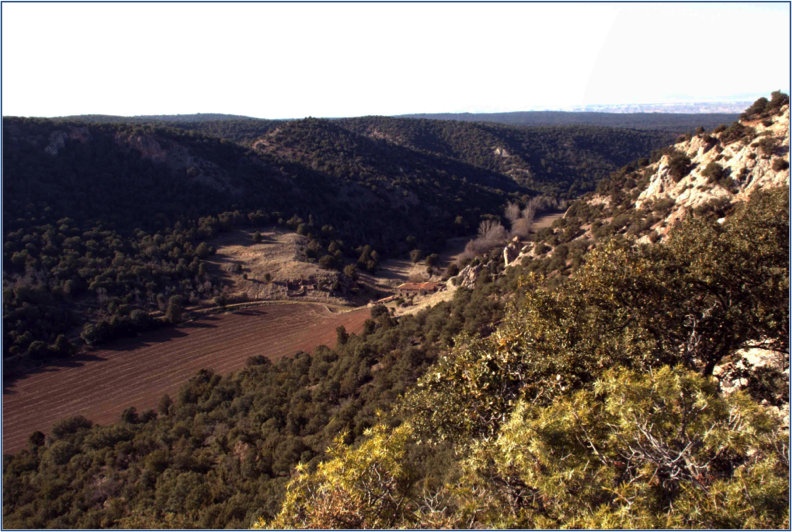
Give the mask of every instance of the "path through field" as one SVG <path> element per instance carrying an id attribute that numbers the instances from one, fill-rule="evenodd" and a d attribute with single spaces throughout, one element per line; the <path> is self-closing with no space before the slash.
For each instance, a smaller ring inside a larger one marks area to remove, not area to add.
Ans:
<path id="1" fill-rule="evenodd" d="M 3 453 L 14 453 L 25 447 L 29 435 L 37 430 L 47 433 L 54 422 L 72 415 L 81 414 L 96 423 L 104 425 L 117 421 L 123 409 L 134 405 L 139 412 L 148 409 L 156 409 L 159 399 L 166 393 L 174 397 L 179 388 L 200 369 L 205 368 L 224 374 L 242 368 L 249 356 L 264 355 L 271 359 L 292 355 L 299 350 L 311 352 L 319 345 L 335 345 L 337 327 L 342 325 L 350 332 L 359 332 L 371 311 L 366 308 L 345 312 L 332 312 L 323 305 L 293 304 L 275 304 L 252 308 L 230 314 L 208 316 L 175 328 L 167 328 L 110 344 L 107 348 L 77 355 L 69 360 L 53 364 L 16 381 L 3 390 Z"/>

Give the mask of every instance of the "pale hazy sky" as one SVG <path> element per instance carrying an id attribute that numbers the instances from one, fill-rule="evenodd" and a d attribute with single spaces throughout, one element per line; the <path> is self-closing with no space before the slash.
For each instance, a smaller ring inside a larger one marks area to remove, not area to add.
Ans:
<path id="1" fill-rule="evenodd" d="M 790 61 L 790 4 L 173 4 L 6 4 L 2 6 L 2 99 L 4 115 L 55 116 L 78 114 L 150 114 L 227 113 L 267 118 L 380 115 L 426 112 L 492 112 L 575 105 L 730 100 L 750 100 L 778 89 L 789 91 Z"/>

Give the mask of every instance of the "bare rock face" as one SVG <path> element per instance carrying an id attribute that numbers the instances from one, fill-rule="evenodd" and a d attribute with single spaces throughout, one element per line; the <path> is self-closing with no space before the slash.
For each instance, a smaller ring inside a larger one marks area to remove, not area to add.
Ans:
<path id="1" fill-rule="evenodd" d="M 784 387 L 789 387 L 789 353 L 759 348 L 747 348 L 736 351 L 730 362 L 719 365 L 714 369 L 713 374 L 720 384 L 721 390 L 727 395 L 743 389 L 747 386 L 748 382 L 746 378 L 747 374 L 763 368 L 772 368 L 781 372 L 785 379 Z M 782 428 L 789 429 L 789 402 L 784 402 L 777 406 L 770 405 L 763 399 L 762 404 L 766 407 L 769 414 L 776 416 L 782 423 Z"/>
<path id="2" fill-rule="evenodd" d="M 221 192 L 228 192 L 238 196 L 244 193 L 243 189 L 232 185 L 230 177 L 213 163 L 196 157 L 185 147 L 177 145 L 165 145 L 150 135 L 131 133 L 132 134 L 118 133 L 115 139 L 118 144 L 139 152 L 142 156 L 157 163 L 166 165 L 172 169 L 176 175 L 181 174 L 194 181 L 210 187 Z"/>
<path id="3" fill-rule="evenodd" d="M 507 245 L 504 249 L 504 258 L 505 266 L 509 266 L 520 254 L 520 248 L 519 241 L 515 240 Z"/>
<path id="4" fill-rule="evenodd" d="M 51 155 L 57 155 L 60 150 L 65 146 L 65 141 L 67 137 L 66 133 L 63 131 L 54 131 L 50 136 L 48 145 L 44 149 L 45 152 Z"/>
<path id="5" fill-rule="evenodd" d="M 479 265 L 473 266 L 469 265 L 462 269 L 457 277 L 460 281 L 457 284 L 458 287 L 463 287 L 473 289 L 475 286 L 476 281 L 481 271 L 482 267 L 479 263 Z"/>
<path id="6" fill-rule="evenodd" d="M 635 207 L 640 209 L 643 204 L 651 201 L 670 200 L 674 202 L 670 214 L 654 229 L 663 237 L 677 220 L 685 216 L 686 212 L 716 200 L 730 202 L 746 200 L 754 190 L 789 185 L 789 169 L 774 171 L 774 166 L 780 158 L 789 163 L 789 106 L 787 105 L 768 122 L 764 121 L 743 122 L 743 125 L 755 131 L 749 141 L 739 140 L 725 143 L 722 133 L 696 136 L 690 140 L 677 143 L 674 148 L 691 159 L 691 172 L 677 182 L 670 176 L 669 157 L 665 155 L 651 167 L 652 173 L 649 183 L 636 200 Z M 710 163 L 717 163 L 728 178 L 715 182 L 703 174 Z M 761 145 L 769 141 L 776 147 L 770 153 Z"/>
<path id="7" fill-rule="evenodd" d="M 87 143 L 91 138 L 90 132 L 84 127 L 69 127 L 68 130 L 61 130 L 53 131 L 50 135 L 47 146 L 44 149 L 45 152 L 54 156 L 58 154 L 66 145 L 66 140 L 76 140 L 83 144 Z"/>

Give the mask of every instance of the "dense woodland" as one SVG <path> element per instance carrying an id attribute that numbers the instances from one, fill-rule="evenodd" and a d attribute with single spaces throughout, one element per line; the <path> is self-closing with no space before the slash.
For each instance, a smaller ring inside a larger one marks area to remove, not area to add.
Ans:
<path id="1" fill-rule="evenodd" d="M 452 302 L 396 321 L 376 306 L 360 337 L 340 330 L 336 346 L 318 349 L 314 356 L 302 353 L 270 363 L 265 354 L 249 359 L 248 368 L 224 377 L 203 371 L 182 388 L 175 398 L 163 397 L 157 412 L 136 412 L 133 407 L 120 414 L 120 422 L 106 428 L 79 417 L 63 420 L 50 430 L 51 442 L 37 434 L 32 435 L 29 449 L 4 462 L 4 526 L 27 528 L 158 528 L 162 527 L 245 528 L 263 515 L 272 518 L 277 513 L 292 470 L 299 462 L 318 464 L 332 440 L 347 430 L 346 442 L 354 442 L 379 421 L 378 411 L 387 412 L 396 399 L 422 375 L 459 333 L 485 336 L 502 316 L 503 305 L 492 295 L 516 289 L 516 276 L 469 291 L 461 288 Z"/>
<path id="2" fill-rule="evenodd" d="M 63 342 L 88 322 L 101 328 L 99 336 L 88 330 L 90 344 L 142 331 L 153 323 L 137 311 L 167 310 L 173 298 L 181 306 L 213 298 L 221 289 L 221 280 L 208 275 L 201 261 L 213 252 L 212 237 L 236 227 L 285 226 L 308 237 L 311 260 L 339 270 L 351 263 L 372 271 L 383 256 L 404 254 L 417 247 L 430 252 L 441 248 L 446 238 L 467 233 L 485 212 L 498 212 L 508 193 L 528 192 L 501 175 L 465 164 L 379 144 L 362 137 L 345 154 L 351 162 L 329 157 L 321 167 L 307 158 L 295 162 L 204 135 L 159 128 L 112 125 L 90 126 L 58 125 L 42 120 L 5 119 L 4 251 L 4 358 L 42 359 L 51 356 L 67 356 L 72 349 Z M 297 123 L 296 142 L 318 129 L 330 124 Z M 319 149 L 323 149 L 328 137 L 317 136 Z M 296 141 L 288 137 L 283 143 L 291 149 Z M 327 153 L 343 149 L 337 142 Z"/>
<path id="3" fill-rule="evenodd" d="M 724 113 L 626 113 L 591 112 L 526 111 L 522 112 L 492 113 L 441 113 L 401 115 L 393 118 L 407 118 L 437 120 L 450 120 L 463 122 L 496 123 L 515 126 L 587 126 L 662 131 L 679 134 L 690 132 L 701 126 L 711 130 L 722 124 L 729 124 L 738 119 L 739 115 Z M 227 134 L 239 127 L 240 134 L 246 127 L 250 133 L 257 127 L 261 128 L 262 133 L 286 120 L 270 120 L 234 115 L 200 113 L 191 115 L 156 115 L 127 117 L 107 115 L 83 115 L 64 117 L 58 120 L 67 120 L 92 123 L 168 124 L 181 129 L 197 129 L 209 133 L 203 127 L 218 128 L 227 127 Z M 237 141 L 252 138 L 247 132 L 240 136 L 225 134 L 216 136 Z M 345 118 L 339 120 L 356 120 Z"/>
<path id="4" fill-rule="evenodd" d="M 308 131 L 316 132 L 317 123 L 322 123 L 333 137 L 320 154 L 310 149 L 315 147 L 312 140 L 301 155 L 312 163 L 323 164 L 330 148 L 339 148 L 343 153 L 349 145 L 350 138 L 331 128 L 330 122 L 349 130 L 378 140 L 384 139 L 411 149 L 446 158 L 451 158 L 507 175 L 519 183 L 552 195 L 573 198 L 588 190 L 612 171 L 634 160 L 640 155 L 669 144 L 676 135 L 692 132 L 696 127 L 703 126 L 709 129 L 733 121 L 738 115 L 618 114 L 594 113 L 526 113 L 532 117 L 540 114 L 543 118 L 522 125 L 556 127 L 514 127 L 489 123 L 474 123 L 452 120 L 434 120 L 384 117 L 368 117 L 327 120 L 266 120 L 218 115 L 184 115 L 141 117 L 83 116 L 67 118 L 91 123 L 158 124 L 226 139 L 248 146 L 272 134 L 294 141 L 306 140 Z M 338 152 L 331 152 L 333 157 L 338 157 Z"/>
<path id="5" fill-rule="evenodd" d="M 491 261 L 474 291 L 459 289 L 453 301 L 396 321 L 377 306 L 360 337 L 339 330 L 337 345 L 271 363 L 263 356 L 250 359 L 248 368 L 225 377 L 202 371 L 172 398 L 163 397 L 157 412 L 123 411 L 117 424 L 102 428 L 78 417 L 58 422 L 48 436 L 32 434 L 28 449 L 4 461 L 4 525 L 12 527 L 245 527 L 258 519 L 267 526 L 327 527 L 462 526 L 690 527 L 781 526 L 787 514 L 788 460 L 778 420 L 763 412 L 757 401 L 788 402 L 777 374 L 749 375 L 745 391 L 724 399 L 707 376 L 736 346 L 769 337 L 780 339 L 779 349 L 788 349 L 788 300 L 788 189 L 758 196 L 723 225 L 708 217 L 693 217 L 667 243 L 633 249 L 626 240 L 603 239 L 585 258 L 576 275 L 549 285 L 525 266 L 507 269 Z M 702 476 L 653 460 L 653 453 L 680 453 L 687 440 L 695 444 L 689 456 Z M 647 441 L 657 446 L 626 461 L 624 452 Z M 728 414 L 737 408 L 743 420 L 739 434 Z M 371 489 L 382 496 L 377 504 L 360 503 Z M 686 423 L 683 442 L 666 438 Z M 615 493 L 610 486 L 620 477 L 626 484 Z M 689 340 L 698 330 L 702 341 L 691 347 Z M 712 306 L 713 301 L 732 300 L 730 307 Z M 660 432 L 640 433 L 645 426 L 657 426 Z M 301 471 L 286 491 L 297 463 Z M 533 454 L 513 454 L 528 445 Z"/>
<path id="6" fill-rule="evenodd" d="M 425 256 L 440 250 L 447 238 L 473 233 L 483 217 L 498 217 L 507 199 L 524 201 L 544 190 L 549 198 L 565 198 L 592 187 L 596 179 L 658 146 L 666 134 L 592 128 L 494 128 L 466 124 L 432 126 L 428 121 L 357 119 L 348 122 L 310 119 L 278 123 L 239 119 L 219 121 L 212 115 L 145 124 L 146 116 L 115 124 L 112 117 L 86 117 L 91 123 L 10 118 L 5 120 L 4 197 L 4 360 L 16 361 L 7 370 L 56 356 L 68 356 L 81 340 L 94 345 L 161 325 L 147 316 L 150 311 L 167 312 L 170 318 L 179 318 L 178 308 L 212 300 L 222 294 L 222 280 L 208 274 L 201 262 L 213 252 L 212 237 L 240 226 L 257 228 L 277 224 L 309 237 L 310 260 L 340 271 L 350 264 L 372 272 L 384 257 L 405 255 L 418 248 Z M 494 155 L 493 146 L 504 146 L 521 154 L 513 165 Z M 375 136 L 372 127 L 408 140 L 393 142 Z M 532 178 L 514 178 L 511 170 L 532 167 Z M 171 127 L 185 122 L 198 130 L 185 131 Z M 247 147 L 210 134 L 247 142 Z"/>
<path id="7" fill-rule="evenodd" d="M 711 372 L 740 346 L 762 344 L 788 357 L 789 188 L 757 194 L 722 225 L 710 218 L 691 217 L 666 242 L 636 248 L 624 240 L 605 239 L 574 276 L 549 288 L 538 276 L 526 275 L 520 282 L 525 294 L 517 297 L 494 333 L 485 338 L 461 335 L 396 406 L 398 427 L 387 418 L 369 431 L 363 443 L 352 446 L 339 439 L 329 451 L 331 459 L 318 467 L 302 466 L 288 488 L 283 507 L 276 520 L 261 519 L 258 526 L 276 528 L 781 528 L 789 525 L 789 435 L 782 418 L 759 404 L 788 404 L 788 385 L 778 369 L 748 373 L 744 390 L 724 396 Z"/>
<path id="8" fill-rule="evenodd" d="M 587 126 L 541 127 L 524 128 L 492 124 L 476 124 L 448 121 L 372 117 L 341 120 L 341 124 L 351 130 L 376 138 L 381 138 L 424 152 L 443 155 L 510 176 L 515 182 L 555 197 L 573 199 L 594 187 L 598 181 L 622 166 L 653 150 L 666 146 L 676 137 L 673 133 Z"/>

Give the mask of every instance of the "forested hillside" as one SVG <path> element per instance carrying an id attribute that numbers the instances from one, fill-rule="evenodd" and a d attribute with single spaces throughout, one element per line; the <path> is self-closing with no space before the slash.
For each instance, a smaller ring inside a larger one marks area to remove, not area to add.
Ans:
<path id="1" fill-rule="evenodd" d="M 5 119 L 4 256 L 7 265 L 4 275 L 4 357 L 26 362 L 71 354 L 77 333 L 90 343 L 99 343 L 156 325 L 142 313 L 176 306 L 214 299 L 221 291 L 220 281 L 208 274 L 201 262 L 212 252 L 211 239 L 219 232 L 242 226 L 283 225 L 310 237 L 314 260 L 339 270 L 351 262 L 371 271 L 383 257 L 403 255 L 417 248 L 428 255 L 441 249 L 446 238 L 473 233 L 484 216 L 498 217 L 507 199 L 522 201 L 543 191 L 553 198 L 571 198 L 620 165 L 656 148 L 666 134 L 591 128 L 526 129 L 388 119 L 263 121 L 241 118 L 217 120 L 214 116 L 134 117 L 115 124 L 116 117 L 85 117 L 90 123 L 11 118 Z"/>
<path id="2" fill-rule="evenodd" d="M 273 518 L 279 510 L 286 484 L 298 462 L 319 464 L 332 440 L 348 430 L 347 442 L 355 441 L 380 420 L 378 411 L 388 412 L 396 399 L 427 370 L 458 333 L 487 334 L 503 314 L 498 296 L 516 289 L 516 276 L 469 291 L 461 288 L 452 302 L 396 321 L 376 306 L 360 337 L 339 330 L 337 345 L 319 349 L 313 356 L 302 353 L 270 363 L 265 354 L 249 359 L 248 368 L 225 377 L 202 371 L 174 397 L 163 397 L 157 412 L 139 412 L 132 408 L 119 413 L 119 423 L 102 428 L 81 417 L 68 418 L 53 426 L 47 438 L 41 433 L 31 435 L 29 448 L 4 462 L 4 526 L 12 528 L 194 528 L 245 528 L 262 516 Z"/>
<path id="3" fill-rule="evenodd" d="M 487 338 L 461 336 L 396 407 L 399 426 L 383 423 L 373 428 L 361 445 L 336 444 L 330 452 L 331 460 L 316 468 L 303 468 L 289 486 L 281 513 L 274 521 L 260 520 L 259 526 L 275 528 L 510 528 L 784 528 L 789 521 L 789 256 L 789 109 L 787 96 L 775 92 L 771 100 L 760 99 L 734 124 L 688 138 L 642 162 L 625 167 L 600 186 L 602 193 L 574 203 L 564 218 L 539 235 L 513 270 L 532 271 L 519 281 L 526 294 L 515 298 L 497 329 Z M 678 184 L 689 178 L 696 196 L 660 186 L 669 175 Z M 711 149 L 724 162 L 720 170 L 704 155 Z M 764 349 L 761 359 L 744 349 Z M 699 171 L 710 186 L 698 185 Z M 373 495 L 375 504 L 359 502 Z M 646 245 L 634 245 L 642 234 Z"/>
<path id="4" fill-rule="evenodd" d="M 338 126 L 378 141 L 385 141 L 443 159 L 449 158 L 505 175 L 519 184 L 557 197 L 572 198 L 592 188 L 595 183 L 613 171 L 645 154 L 669 144 L 679 134 L 693 131 L 698 126 L 712 127 L 735 118 L 730 116 L 714 122 L 710 115 L 692 115 L 677 119 L 658 119 L 657 128 L 650 128 L 650 122 L 637 118 L 632 122 L 621 120 L 588 120 L 585 112 L 570 117 L 539 127 L 513 127 L 491 124 L 381 117 L 368 117 L 341 119 L 269 120 L 211 115 L 181 115 L 158 117 L 123 117 L 101 116 L 69 117 L 67 121 L 84 119 L 90 123 L 152 124 L 196 132 L 233 141 L 247 147 L 255 144 L 284 142 L 289 145 L 309 141 L 300 151 L 301 159 L 323 166 L 328 158 L 342 168 L 352 163 L 344 158 L 351 154 L 353 159 L 371 154 L 371 146 L 333 126 Z M 315 140 L 309 140 L 312 133 L 323 139 L 324 146 L 319 151 Z M 365 146 L 363 153 L 355 153 L 354 148 Z M 289 157 L 291 150 L 279 150 L 282 155 Z"/>
<path id="5" fill-rule="evenodd" d="M 241 116 L 218 114 L 196 114 L 194 115 L 154 115 L 142 116 L 82 115 L 58 118 L 52 119 L 57 122 L 72 122 L 88 124 L 111 124 L 142 125 L 166 127 L 206 134 L 211 136 L 228 140 L 248 146 L 253 140 L 273 129 L 285 121 L 260 119 Z"/>
<path id="6" fill-rule="evenodd" d="M 67 337 L 90 322 L 101 329 L 85 331 L 86 341 L 98 343 L 153 326 L 144 313 L 213 298 L 220 289 L 218 280 L 207 273 L 202 261 L 212 252 L 212 237 L 238 226 L 280 225 L 309 236 L 316 261 L 326 255 L 325 266 L 341 269 L 346 263 L 359 261 L 364 269 L 374 269 L 381 258 L 407 252 L 418 245 L 428 251 L 441 248 L 446 238 L 466 233 L 476 226 L 483 214 L 498 213 L 508 193 L 529 192 L 500 175 L 469 165 L 363 140 L 375 152 L 367 157 L 377 166 L 357 169 L 353 153 L 346 162 L 329 152 L 320 164 L 310 157 L 296 162 L 259 150 L 253 151 L 227 141 L 199 134 L 146 126 L 61 124 L 43 120 L 7 118 L 4 122 L 4 358 L 14 356 L 38 360 L 72 353 Z"/>
<path id="7" fill-rule="evenodd" d="M 669 144 L 676 136 L 670 133 L 584 126 L 519 128 L 493 124 L 474 124 L 461 122 L 373 117 L 339 120 L 344 127 L 372 138 L 379 138 L 423 152 L 442 155 L 507 175 L 519 184 L 533 188 L 552 196 L 572 199 L 593 188 L 598 181 L 643 154 Z"/>
<path id="8" fill-rule="evenodd" d="M 630 113 L 596 112 L 527 111 L 526 111 L 521 112 L 487 113 L 442 113 L 408 114 L 397 118 L 409 118 L 439 120 L 450 120 L 466 122 L 487 122 L 518 126 L 555 126 L 578 125 L 661 131 L 679 134 L 688 133 L 701 126 L 711 129 L 723 124 L 729 124 L 738 118 L 739 114 L 709 113 Z"/>
<path id="9" fill-rule="evenodd" d="M 316 468 L 302 466 L 288 487 L 283 507 L 276 520 L 261 519 L 258 526 L 278 528 L 783 528 L 789 525 L 788 380 L 781 371 L 788 367 L 789 189 L 785 186 L 770 193 L 758 192 L 723 224 L 708 218 L 689 219 L 663 243 L 637 248 L 625 240 L 600 242 L 573 277 L 549 288 L 538 276 L 524 276 L 519 283 L 526 292 L 509 305 L 498 328 L 489 337 L 460 336 L 396 406 L 397 415 L 372 427 L 363 443 L 351 446 L 339 439 L 329 452 L 331 459 Z M 759 345 L 774 352 L 779 364 L 744 372 L 737 349 Z M 742 391 L 724 393 L 728 380 L 743 377 Z M 722 364 L 728 369 L 714 380 L 713 369 Z M 779 412 L 763 405 L 782 405 Z"/>
<path id="10" fill-rule="evenodd" d="M 238 224 L 283 224 L 313 237 L 320 246 L 342 245 L 344 261 L 366 258 L 376 270 L 375 250 L 352 247 L 375 238 L 396 250 L 414 235 L 428 248 L 434 240 L 480 227 L 498 234 L 500 244 L 462 260 L 463 272 L 448 270 L 452 300 L 398 319 L 383 305 L 374 306 L 360 336 L 338 328 L 336 344 L 272 362 L 264 353 L 250 358 L 247 368 L 224 377 L 202 370 L 173 397 L 162 397 L 157 411 L 124 410 L 115 424 L 101 427 L 77 415 L 30 436 L 27 449 L 4 459 L 4 528 L 399 528 L 788 528 L 789 494 L 789 99 L 776 92 L 747 111 L 740 123 L 685 137 L 613 172 L 552 225 L 534 234 L 514 231 L 537 193 L 508 177 L 532 161 L 512 154 L 533 146 L 560 146 L 558 182 L 545 188 L 563 195 L 589 187 L 587 178 L 571 178 L 590 166 L 601 171 L 638 146 L 652 146 L 660 137 L 587 128 L 533 131 L 533 144 L 515 128 L 477 125 L 472 138 L 443 125 L 395 119 L 307 120 L 277 124 L 247 148 L 204 135 L 160 128 L 6 120 L 7 175 L 5 258 L 13 267 L 4 278 L 4 333 L 19 354 L 59 349 L 57 338 L 32 347 L 33 331 L 79 305 L 99 305 L 96 316 L 114 315 L 115 326 L 140 319 L 146 293 L 167 310 L 170 294 L 189 293 L 207 280 L 200 261 L 210 235 Z M 159 194 L 144 225 L 136 225 L 129 202 L 144 201 L 146 186 Z M 523 239 L 518 257 L 505 264 L 503 247 L 514 233 Z M 114 207 L 90 204 L 95 189 Z M 138 191 L 133 182 L 137 174 L 148 176 Z M 745 350 L 764 352 L 762 365 Z"/>
<path id="11" fill-rule="evenodd" d="M 651 198 L 642 195 L 675 171 L 677 183 L 696 168 L 680 148 L 663 149 L 650 160 L 624 168 L 601 186 L 611 197 L 592 196 L 574 203 L 565 217 L 542 233 L 507 275 L 518 275 L 522 294 L 516 294 L 495 331 L 486 337 L 460 335 L 395 408 L 395 421 L 387 419 L 370 430 L 363 444 L 349 445 L 339 439 L 329 452 L 331 459 L 316 468 L 304 467 L 289 485 L 282 510 L 275 520 L 261 519 L 257 526 L 276 528 L 780 528 L 789 527 L 789 241 L 789 97 L 775 92 L 771 100 L 761 99 L 735 125 L 718 129 L 709 144 L 732 162 L 720 177 L 708 164 L 711 183 L 726 190 L 717 208 L 685 209 L 663 236 L 635 245 L 641 234 L 665 222 L 663 211 L 687 199 L 666 188 Z M 644 220 L 643 204 L 667 200 L 653 221 Z M 703 149 L 690 137 L 679 142 L 699 151 Z M 763 349 L 763 360 L 745 350 Z"/>
<path id="12" fill-rule="evenodd" d="M 757 402 L 788 402 L 773 373 L 749 374 L 744 391 L 725 397 L 711 376 L 710 361 L 724 361 L 724 345 L 732 348 L 776 335 L 789 316 L 784 285 L 788 282 L 788 188 L 769 194 L 758 194 L 723 225 L 711 219 L 693 219 L 666 243 L 639 250 L 624 242 L 603 242 L 571 279 L 551 288 L 521 267 L 492 269 L 472 292 L 460 287 L 453 302 L 397 321 L 377 308 L 360 338 L 339 331 L 337 346 L 270 363 L 263 357 L 250 359 L 249 368 L 226 377 L 202 371 L 173 398 L 164 397 L 157 412 L 123 411 L 117 424 L 101 428 L 78 416 L 55 424 L 50 435 L 32 434 L 28 449 L 4 462 L 4 526 L 28 528 L 59 527 L 244 527 L 260 518 L 263 526 L 307 528 L 529 526 L 623 527 L 780 527 L 787 520 L 788 452 L 779 419 Z M 724 297 L 735 301 L 728 309 L 716 306 Z M 676 466 L 678 455 L 691 466 Z M 377 503 L 362 502 L 373 492 Z"/>

